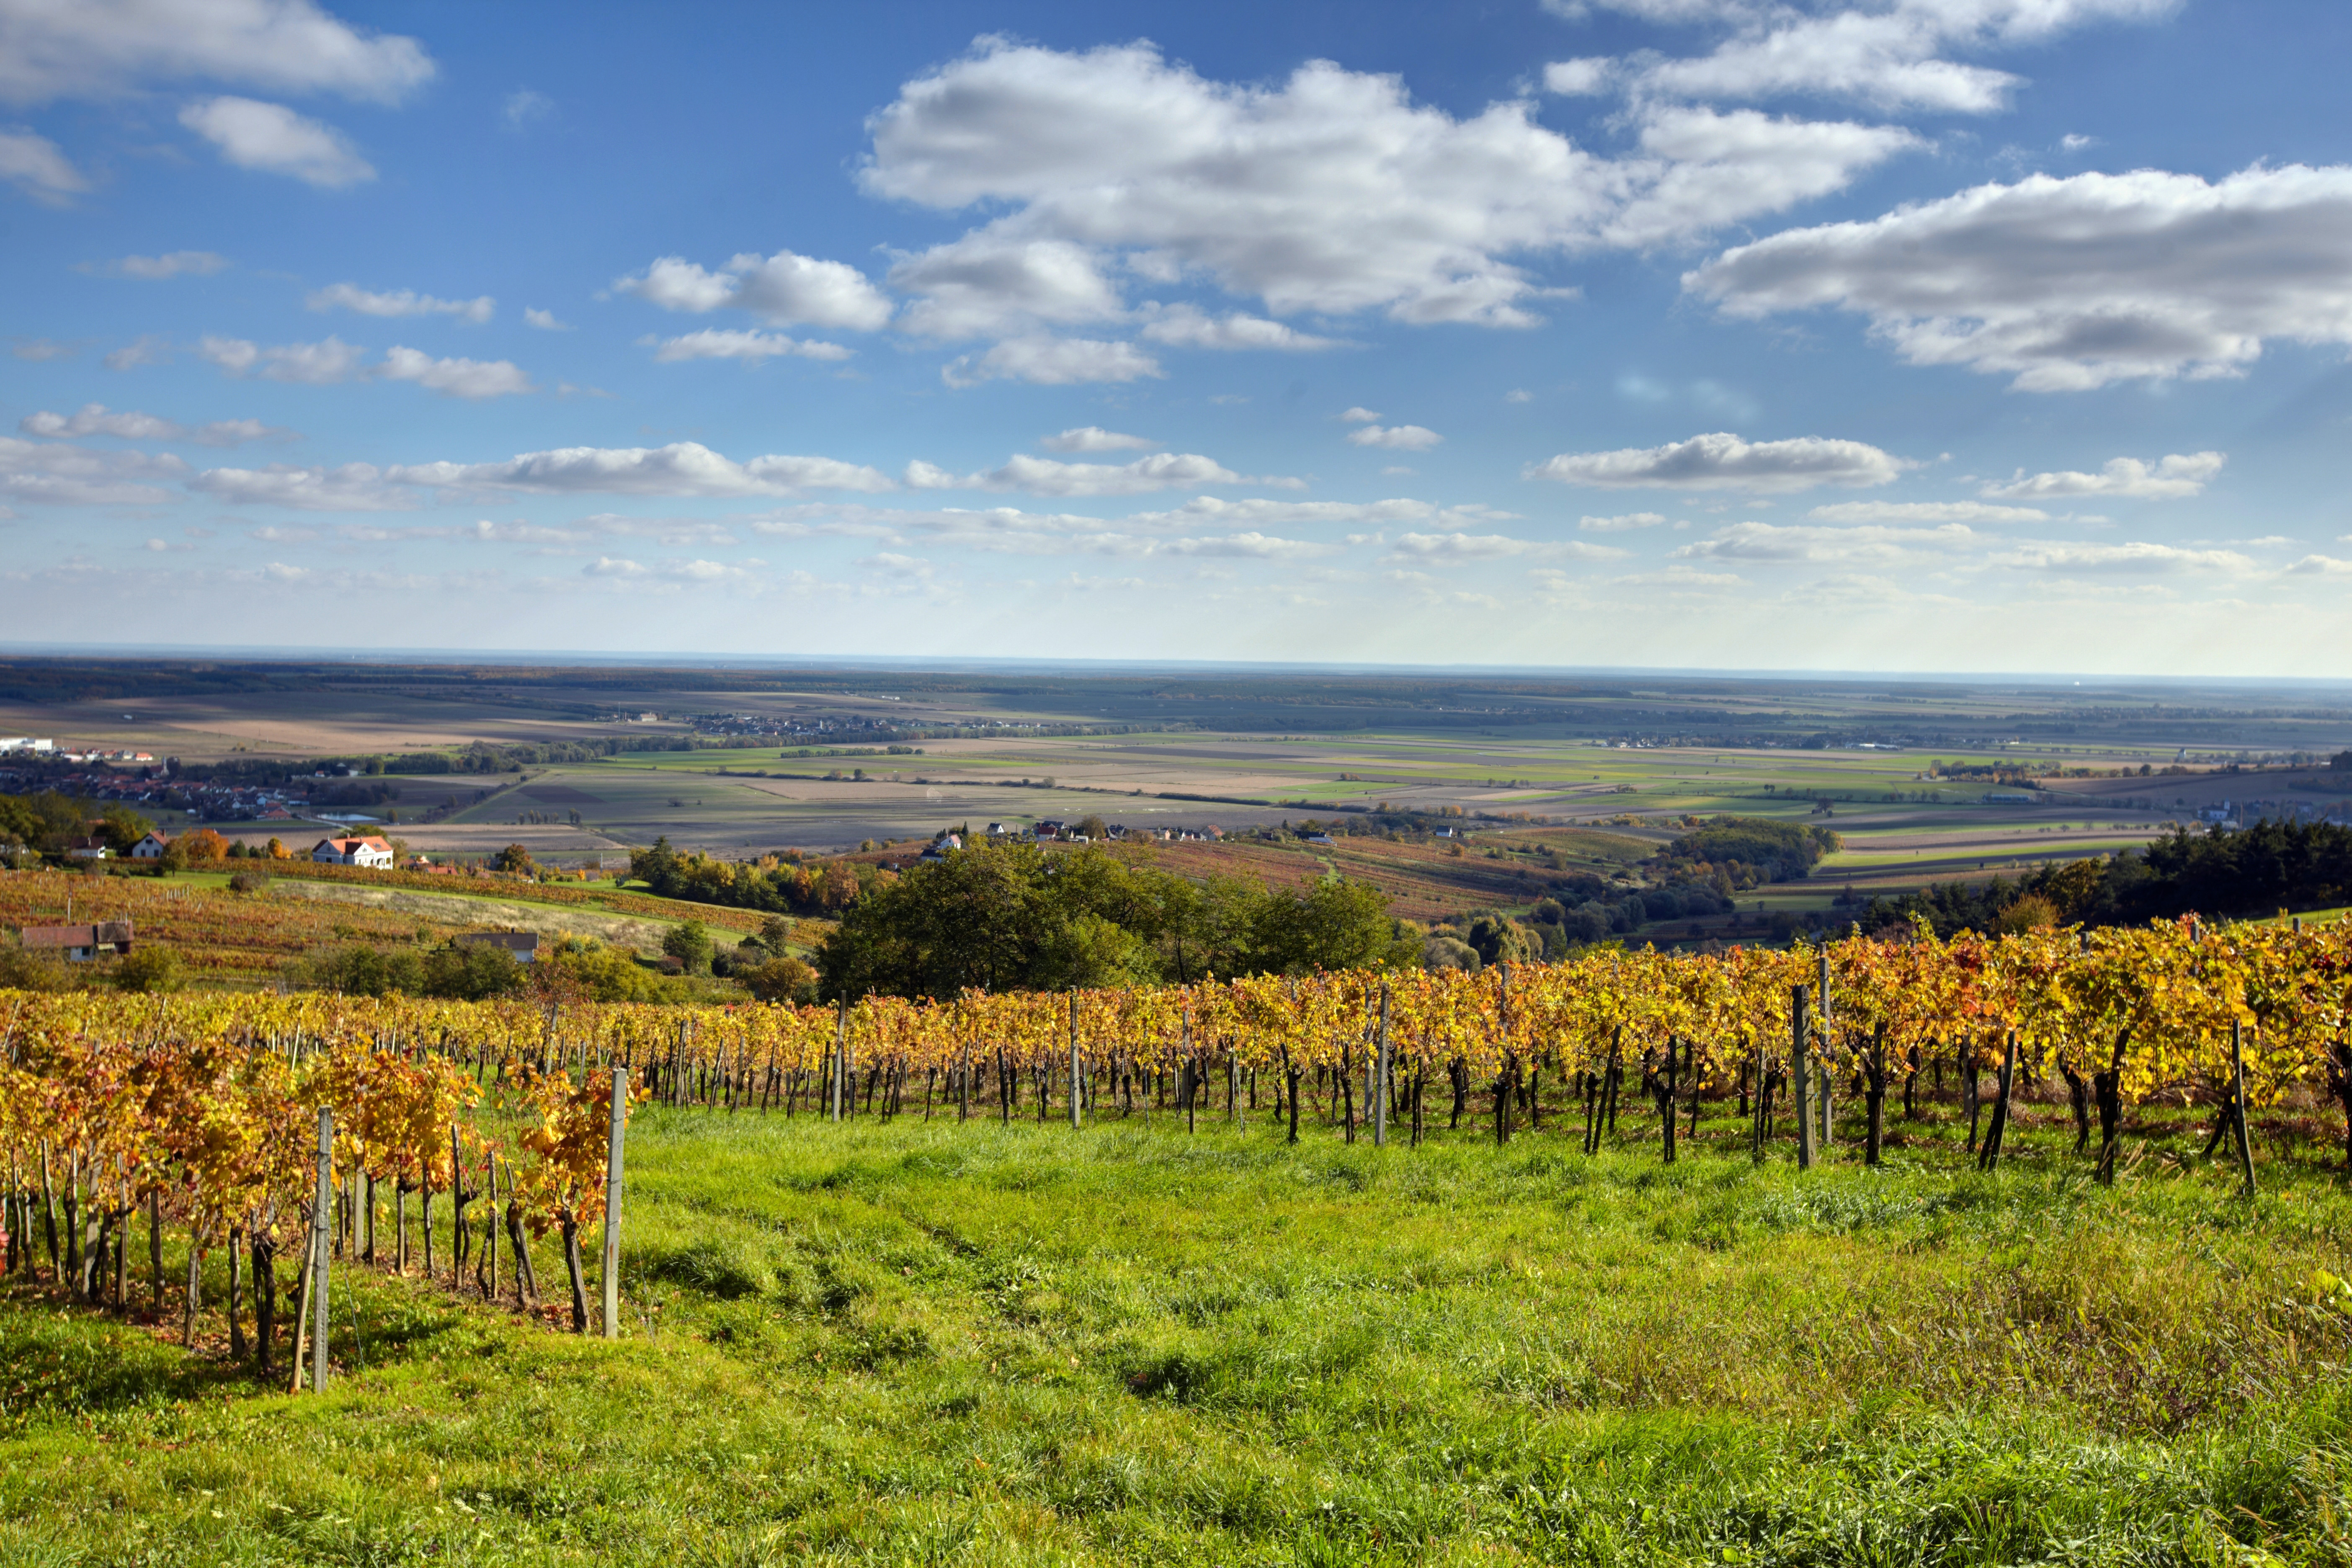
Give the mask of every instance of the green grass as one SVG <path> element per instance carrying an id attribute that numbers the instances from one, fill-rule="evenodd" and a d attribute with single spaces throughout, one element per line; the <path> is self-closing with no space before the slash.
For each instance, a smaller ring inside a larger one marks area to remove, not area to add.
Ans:
<path id="1" fill-rule="evenodd" d="M 1418 1150 L 1348 1145 L 1318 1128 L 1290 1150 L 1266 1127 L 1158 1119 L 1068 1129 L 648 1110 L 631 1131 L 628 1341 L 609 1349 L 378 1276 L 338 1305 L 337 1355 L 351 1361 L 353 1312 L 366 1350 L 324 1400 L 259 1392 L 211 1360 L 16 1287 L 0 1312 L 0 1563 L 2311 1563 L 2352 1562 L 2352 1317 L 2313 1285 L 2315 1269 L 2351 1272 L 2352 1204 L 2315 1148 L 2265 1158 L 2263 1197 L 2247 1205 L 2168 1121 L 2114 1191 L 2089 1184 L 2057 1107 L 2036 1107 L 2000 1173 L 1969 1170 L 1938 1119 L 1868 1172 L 1846 1145 L 1824 1170 L 1751 1166 L 1728 1118 L 1670 1169 L 1630 1116 L 1625 1144 L 1590 1159 L 1554 1127 L 1500 1149 L 1470 1130 Z"/>

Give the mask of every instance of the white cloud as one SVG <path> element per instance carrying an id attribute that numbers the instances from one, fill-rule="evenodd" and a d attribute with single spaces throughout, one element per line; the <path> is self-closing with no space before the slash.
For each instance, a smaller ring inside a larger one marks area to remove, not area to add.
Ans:
<path id="1" fill-rule="evenodd" d="M 1869 220 L 1792 230 L 1730 250 L 1685 276 L 1685 286 L 1739 317 L 1832 306 L 1866 315 L 1875 334 L 1912 363 L 1956 365 L 2011 376 L 2021 391 L 2083 390 L 2122 379 L 2234 374 L 2260 355 L 2265 339 L 2352 343 L 2352 167 L 2256 166 L 2218 182 L 2152 170 L 1985 185 Z"/>
<path id="2" fill-rule="evenodd" d="M 2299 559 L 2284 569 L 2289 574 L 2329 576 L 2352 576 L 2352 562 L 2315 553 Z"/>
<path id="3" fill-rule="evenodd" d="M 1992 524 L 2048 521 L 2052 514 L 2038 509 L 1994 505 L 1982 502 L 1919 502 L 1857 501 L 1812 507 L 1808 516 L 1824 521 L 1839 523 L 1886 522 L 1933 523 L 1979 523 Z"/>
<path id="4" fill-rule="evenodd" d="M 0 130 L 0 180 L 9 183 L 39 200 L 55 204 L 89 188 L 88 180 L 53 142 L 28 130 Z"/>
<path id="5" fill-rule="evenodd" d="M 838 344 L 814 341 L 795 340 L 784 334 L 737 329 L 707 329 L 661 341 L 654 358 L 660 363 L 708 359 L 734 359 L 750 364 L 771 358 L 795 355 L 826 361 L 846 360 L 854 352 Z M 656 342 L 649 337 L 640 342 Z"/>
<path id="6" fill-rule="evenodd" d="M 229 505 L 256 504 L 281 506 L 307 510 L 346 511 L 406 510 L 415 505 L 415 495 L 373 465 L 355 462 L 331 468 L 307 468 L 291 465 L 272 465 L 260 469 L 218 468 L 203 471 L 187 480 L 187 489 Z M 278 542 L 292 536 L 271 532 L 267 541 Z"/>
<path id="7" fill-rule="evenodd" d="M 1580 530 L 1594 531 L 1627 531 L 1661 526 L 1668 520 L 1661 513 L 1644 511 L 1607 517 L 1588 515 L 1580 518 L 1578 525 Z"/>
<path id="8" fill-rule="evenodd" d="M 144 364 L 164 363 L 171 357 L 172 346 L 168 339 L 157 334 L 144 334 L 131 343 L 105 354 L 103 362 L 109 368 L 119 371 L 127 371 Z"/>
<path id="9" fill-rule="evenodd" d="M 1121 465 L 1070 463 L 1017 454 L 994 471 L 959 476 L 922 461 L 909 463 L 905 479 L 908 488 L 919 489 L 956 489 L 1022 491 L 1060 497 L 1135 494 L 1208 484 L 1244 483 L 1242 476 L 1201 455 L 1160 452 Z"/>
<path id="10" fill-rule="evenodd" d="M 1504 401 L 1512 404 L 1525 404 L 1533 401 L 1533 394 L 1524 389 L 1513 389 L 1504 394 Z"/>
<path id="11" fill-rule="evenodd" d="M 2045 543 L 2031 544 L 1994 558 L 1994 563 L 2018 570 L 2047 572 L 2063 574 L 2078 573 L 2167 574 L 2190 572 L 2240 574 L 2254 569 L 2250 558 L 2231 550 L 2189 549 L 2151 542 L 2138 542 L 2114 545 Z"/>
<path id="12" fill-rule="evenodd" d="M 1069 325 L 1118 319 L 1125 315 L 1123 303 L 1093 254 L 1085 247 L 1064 240 L 1013 240 L 992 230 L 983 230 L 900 261 L 888 274 L 892 287 L 919 296 L 908 306 L 900 323 L 909 331 L 945 340 L 1020 333 L 1043 324 Z"/>
<path id="13" fill-rule="evenodd" d="M 1740 489 L 1754 493 L 1778 493 L 1801 490 L 1824 484 L 1860 486 L 1890 483 L 1908 464 L 1874 447 L 1856 441 L 1811 437 L 1750 443 L 1728 433 L 1713 433 L 1658 447 L 1557 456 L 1524 469 L 1525 477 L 1598 488 L 1666 488 L 1694 489 Z"/>
<path id="14" fill-rule="evenodd" d="M 521 131 L 552 114 L 555 103 L 549 96 L 531 89 L 522 88 L 509 93 L 501 106 L 501 120 L 508 131 Z"/>
<path id="15" fill-rule="evenodd" d="M 11 342 L 11 354 L 18 360 L 32 363 L 42 363 L 71 355 L 76 351 L 72 345 L 47 339 L 16 338 Z"/>
<path id="16" fill-rule="evenodd" d="M 2095 496 L 2137 499 L 2180 499 L 2197 496 L 2225 465 L 2226 456 L 2217 450 L 2193 454 L 2166 456 L 2152 467 L 2138 459 L 2125 458 L 2111 458 L 2098 474 L 2072 471 L 2045 472 L 2026 477 L 2021 470 L 2011 480 L 1986 485 L 1980 493 L 1992 498 L 2035 500 L 2080 496 Z"/>
<path id="17" fill-rule="evenodd" d="M 599 493 L 667 496 L 730 497 L 792 494 L 805 489 L 888 490 L 893 482 L 874 468 L 824 458 L 772 455 L 738 463 L 696 442 L 680 442 L 656 448 L 572 447 L 524 454 L 502 462 L 464 464 L 442 462 L 396 468 L 387 471 L 394 482 L 442 489 L 541 493 Z"/>
<path id="18" fill-rule="evenodd" d="M 1544 68 L 1543 80 L 1545 91 L 1562 96 L 1591 96 L 1610 91 L 1619 73 L 1619 63 L 1612 58 L 1582 58 L 1550 63 Z"/>
<path id="19" fill-rule="evenodd" d="M 239 97 L 223 96 L 190 103 L 180 112 L 180 123 L 211 142 L 227 162 L 241 167 L 288 175 L 322 188 L 334 189 L 373 179 L 376 172 L 337 130 L 279 105 Z"/>
<path id="20" fill-rule="evenodd" d="M 551 311 L 536 308 L 526 307 L 524 310 L 525 321 L 530 326 L 542 331 L 565 331 L 575 330 L 569 324 L 562 321 Z"/>
<path id="21" fill-rule="evenodd" d="M 1982 114 L 2002 110 L 2021 79 L 2004 71 L 1940 58 L 1948 52 L 2038 43 L 2089 20 L 2149 18 L 2173 9 L 2177 0 L 1899 0 L 1870 9 L 1829 9 L 1814 16 L 1782 7 L 1720 7 L 1713 15 L 1738 22 L 1735 36 L 1706 57 L 1653 61 L 1638 74 L 1638 91 L 1704 100 L 1810 94 L 1856 99 L 1885 110 L 1913 108 L 1948 113 Z"/>
<path id="22" fill-rule="evenodd" d="M 310 0 L 74 0 L 66 4 L 8 0 L 0 4 L 0 99 L 34 104 L 61 98 L 101 98 L 126 93 L 151 80 L 215 79 L 292 92 L 328 91 L 356 99 L 392 103 L 433 76 L 435 65 L 415 38 L 361 32 L 322 11 Z"/>
<path id="23" fill-rule="evenodd" d="M 1877 526 L 1837 527 L 1769 524 L 1747 521 L 1717 531 L 1710 538 L 1677 547 L 1672 553 L 1675 559 L 1733 560 L 1769 563 L 1890 563 L 1922 557 L 1943 556 L 1974 550 L 1981 538 L 1961 523 L 1914 528 Z"/>
<path id="24" fill-rule="evenodd" d="M 1097 426 L 1088 426 L 1067 429 L 1041 440 L 1038 444 L 1048 451 L 1065 454 L 1080 454 L 1130 450 L 1149 451 L 1160 449 L 1165 444 L 1145 437 L 1114 432 Z"/>
<path id="25" fill-rule="evenodd" d="M 200 340 L 198 353 L 229 374 L 242 376 L 257 373 L 268 379 L 304 384 L 331 384 L 349 380 L 360 374 L 363 348 L 343 342 L 335 335 L 313 343 L 295 343 L 262 349 L 248 341 L 207 335 Z"/>
<path id="26" fill-rule="evenodd" d="M 1353 424 L 1375 424 L 1381 416 L 1376 411 L 1359 405 L 1345 410 L 1339 416 L 1342 421 Z"/>
<path id="27" fill-rule="evenodd" d="M 1640 188 L 1600 230 L 1608 242 L 1630 248 L 1648 248 L 1677 241 L 1748 216 L 1776 212 L 1843 188 L 1863 172 L 1900 153 L 1924 146 L 1922 139 L 1901 128 L 1775 118 L 1749 109 L 1722 113 L 1711 109 L 1655 107 L 1645 111 L 1639 142 L 1644 157 L 1625 166 Z"/>
<path id="28" fill-rule="evenodd" d="M 385 359 L 374 373 L 384 379 L 411 382 L 446 396 L 475 400 L 536 391 L 527 374 L 509 361 L 485 362 L 456 357 L 436 359 L 420 351 L 396 345 L 386 352 Z"/>
<path id="29" fill-rule="evenodd" d="M 22 418 L 19 428 L 28 435 L 51 439 L 72 439 L 95 435 L 151 441 L 187 441 L 209 446 L 233 447 L 248 441 L 297 438 L 294 432 L 250 419 L 213 421 L 194 428 L 138 411 L 110 412 L 103 405 L 92 402 L 68 416 L 43 410 Z"/>
<path id="30" fill-rule="evenodd" d="M 942 379 L 951 387 L 964 388 L 992 379 L 1012 379 L 1049 385 L 1097 383 L 1125 383 L 1164 374 L 1156 360 L 1125 342 L 1056 337 L 1037 332 L 1000 342 L 982 354 L 961 356 L 942 367 Z"/>
<path id="31" fill-rule="evenodd" d="M 1343 313 L 1381 307 L 1400 320 L 1522 325 L 1537 283 L 1506 256 L 1559 245 L 1605 202 L 1596 160 L 1532 121 L 1528 103 L 1498 103 L 1467 121 L 1409 101 L 1400 81 L 1313 61 L 1274 88 L 1209 82 L 1143 43 L 1071 54 L 988 37 L 965 57 L 903 86 L 898 100 L 870 120 L 874 150 L 860 176 L 869 193 L 950 210 L 998 202 L 1016 209 L 982 233 L 988 247 L 1053 241 L 1141 252 L 1161 271 L 1200 270 L 1230 292 L 1261 298 L 1276 316 L 1304 310 Z"/>
<path id="32" fill-rule="evenodd" d="M 1168 307 L 1140 329 L 1142 338 L 1173 347 L 1220 350 L 1265 350 L 1288 352 L 1313 352 L 1342 346 L 1339 340 L 1300 332 L 1272 320 L 1236 312 L 1213 319 L 1189 306 Z"/>
<path id="33" fill-rule="evenodd" d="M 152 257 L 133 255 L 84 268 L 109 276 L 145 281 L 167 280 L 182 276 L 210 276 L 229 267 L 228 258 L 209 251 L 183 250 Z"/>
<path id="34" fill-rule="evenodd" d="M 33 503 L 97 505 L 151 505 L 169 500 L 169 494 L 148 481 L 176 479 L 185 474 L 187 466 L 176 457 L 131 451 L 95 451 L 60 443 L 31 442 L 0 437 L 0 500 Z"/>
<path id="35" fill-rule="evenodd" d="M 320 311 L 340 308 L 368 315 L 389 318 L 436 315 L 452 315 L 479 325 L 492 319 L 496 301 L 487 295 L 468 300 L 444 300 L 405 289 L 391 292 L 373 292 L 343 281 L 309 293 L 305 302 L 310 310 Z"/>
<path id="36" fill-rule="evenodd" d="M 1433 448 L 1444 439 L 1434 431 L 1414 425 L 1406 425 L 1391 427 L 1372 424 L 1361 426 L 1347 434 L 1347 442 L 1357 446 L 1397 450 L 1418 451 Z"/>
<path id="37" fill-rule="evenodd" d="M 1529 541 L 1498 534 L 1475 535 L 1456 531 L 1439 534 L 1407 532 L 1397 538 L 1391 548 L 1398 553 L 1437 562 L 1498 559 L 1533 555 L 1594 561 L 1620 559 L 1626 555 L 1625 550 L 1578 541 L 1561 542 Z"/>
<path id="38" fill-rule="evenodd" d="M 871 331 L 886 324 L 893 310 L 889 300 L 863 274 L 848 264 L 803 257 L 787 249 L 764 258 L 753 252 L 736 255 L 720 269 L 711 271 L 677 256 L 657 258 L 642 276 L 617 279 L 612 288 L 635 295 L 665 310 L 699 314 L 720 308 L 742 309 L 776 326 L 800 324 Z"/>

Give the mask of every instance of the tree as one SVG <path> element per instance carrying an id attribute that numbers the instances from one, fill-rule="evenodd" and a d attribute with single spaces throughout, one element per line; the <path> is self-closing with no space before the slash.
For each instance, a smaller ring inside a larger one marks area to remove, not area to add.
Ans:
<path id="1" fill-rule="evenodd" d="M 672 928 L 662 939 L 662 950 L 667 955 L 677 960 L 687 973 L 693 974 L 709 973 L 713 954 L 713 943 L 706 929 L 698 921 L 689 921 Z"/>
<path id="2" fill-rule="evenodd" d="M 497 853 L 491 861 L 492 866 L 496 870 L 530 875 L 536 869 L 531 854 L 526 847 L 520 843 L 511 843 Z"/>
<path id="3" fill-rule="evenodd" d="M 754 967 L 736 971 L 736 977 L 762 1003 L 814 1003 L 817 998 L 817 977 L 815 970 L 805 962 L 788 955 L 777 955 Z"/>

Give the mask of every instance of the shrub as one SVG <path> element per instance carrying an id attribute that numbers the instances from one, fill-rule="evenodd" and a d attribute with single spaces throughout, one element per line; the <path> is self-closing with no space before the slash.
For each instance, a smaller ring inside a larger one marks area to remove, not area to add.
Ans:
<path id="1" fill-rule="evenodd" d="M 259 893 L 267 890 L 270 882 L 270 876 L 267 872 L 241 870 L 232 875 L 228 885 L 231 891 L 241 893 Z"/>
<path id="2" fill-rule="evenodd" d="M 119 989 L 135 993 L 160 993 L 176 990 L 182 983 L 181 966 L 176 956 L 169 949 L 149 945 L 136 948 L 115 965 L 112 979 Z"/>

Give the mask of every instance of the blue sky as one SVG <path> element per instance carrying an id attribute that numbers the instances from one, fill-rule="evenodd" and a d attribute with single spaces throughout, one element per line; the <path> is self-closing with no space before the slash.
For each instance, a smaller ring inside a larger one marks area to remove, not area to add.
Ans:
<path id="1" fill-rule="evenodd" d="M 0 1 L 0 641 L 85 643 L 2326 676 L 2352 674 L 2352 513 L 2345 485 L 2352 396 L 2352 120 L 2340 108 L 2352 7 L 2196 0 L 1529 0 L 1461 5 L 331 6 L 278 0 Z"/>

